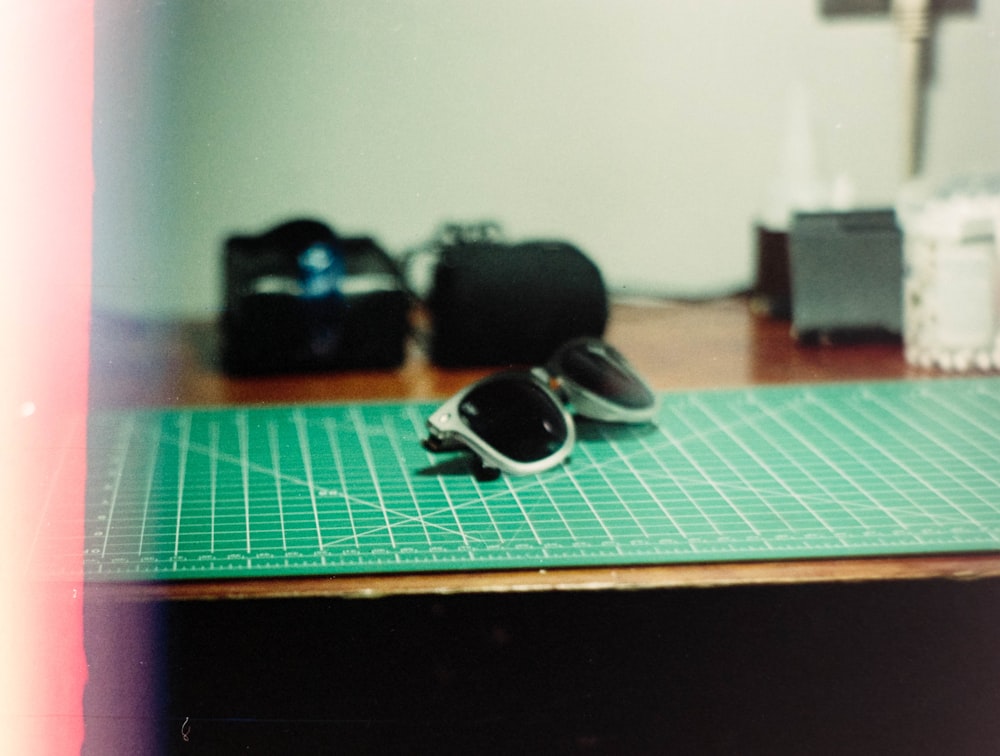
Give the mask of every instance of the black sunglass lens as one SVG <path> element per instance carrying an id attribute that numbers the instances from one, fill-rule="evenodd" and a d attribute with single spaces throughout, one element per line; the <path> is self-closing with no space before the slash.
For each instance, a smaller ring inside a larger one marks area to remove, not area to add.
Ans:
<path id="1" fill-rule="evenodd" d="M 560 449 L 568 437 L 568 429 L 561 409 L 535 381 L 529 378 L 517 376 L 488 381 L 474 388 L 463 398 L 458 413 L 471 430 L 500 453 L 518 462 L 530 462 L 545 459 Z"/>
<path id="2" fill-rule="evenodd" d="M 636 374 L 627 361 L 618 351 L 606 344 L 590 342 L 581 342 L 566 349 L 558 358 L 558 369 L 561 374 L 591 392 L 625 407 L 639 409 L 651 407 L 655 401 L 655 397 Z"/>

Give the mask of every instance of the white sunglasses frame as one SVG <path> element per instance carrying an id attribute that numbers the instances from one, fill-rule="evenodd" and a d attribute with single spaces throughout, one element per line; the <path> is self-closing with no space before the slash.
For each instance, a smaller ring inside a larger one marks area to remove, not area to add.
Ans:
<path id="1" fill-rule="evenodd" d="M 437 409 L 426 421 L 430 437 L 427 442 L 435 451 L 441 451 L 464 448 L 474 453 L 480 460 L 485 471 L 493 469 L 516 475 L 529 475 L 545 471 L 562 463 L 569 455 L 575 445 L 576 435 L 574 420 L 560 397 L 550 389 L 544 377 L 534 370 L 505 371 L 482 378 L 459 391 Z M 525 462 L 513 459 L 503 454 L 487 443 L 464 422 L 459 411 L 461 404 L 470 392 L 482 386 L 503 380 L 522 380 L 532 383 L 549 399 L 560 414 L 567 431 L 566 438 L 555 452 L 539 460 Z"/>
<path id="2" fill-rule="evenodd" d="M 538 367 L 530 370 L 507 370 L 482 378 L 459 391 L 438 408 L 427 420 L 429 437 L 425 442 L 426 447 L 434 452 L 464 449 L 474 453 L 480 467 L 479 472 L 489 479 L 494 471 L 518 475 L 531 475 L 556 467 L 568 458 L 576 442 L 576 429 L 573 414 L 593 420 L 634 424 L 648 422 L 656 416 L 660 406 L 660 398 L 613 347 L 596 338 L 581 338 L 569 342 L 558 350 L 545 368 Z M 524 462 L 508 457 L 486 442 L 465 423 L 459 411 L 466 396 L 475 389 L 492 382 L 513 379 L 529 381 L 545 394 L 559 412 L 567 430 L 567 437 L 555 452 L 539 460 Z M 647 407 L 625 407 L 599 395 L 561 374 L 558 361 L 566 351 L 575 348 L 584 348 L 599 352 L 602 358 L 622 368 L 650 394 L 652 401 Z"/>

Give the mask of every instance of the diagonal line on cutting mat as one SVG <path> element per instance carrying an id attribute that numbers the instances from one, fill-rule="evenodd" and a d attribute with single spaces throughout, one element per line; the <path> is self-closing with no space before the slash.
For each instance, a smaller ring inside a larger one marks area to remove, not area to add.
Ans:
<path id="1" fill-rule="evenodd" d="M 249 502 L 250 495 L 248 475 L 251 471 L 273 477 L 277 475 L 286 482 L 300 486 L 309 493 L 311 501 L 315 501 L 316 486 L 308 473 L 305 478 L 275 470 L 271 467 L 242 456 L 223 453 L 202 444 L 192 443 L 189 447 L 189 451 L 203 454 L 211 460 L 213 465 L 219 462 L 225 462 L 238 467 L 244 476 L 244 501 Z M 423 523 L 425 515 L 412 515 L 346 492 L 342 490 L 340 495 L 347 503 L 390 514 L 404 521 Z M 147 438 L 153 440 L 154 456 L 152 464 L 155 464 L 156 450 L 157 444 L 168 443 L 179 447 L 180 440 L 168 434 L 163 434 L 160 422 L 148 425 L 139 432 Z M 460 530 L 453 530 L 438 523 L 426 522 L 428 526 L 450 534 L 464 536 Z M 388 526 L 384 525 L 376 528 L 359 532 L 358 536 L 383 531 Z M 336 543 L 346 540 L 342 538 L 329 543 Z"/>
<path id="2" fill-rule="evenodd" d="M 102 559 L 106 556 L 110 537 L 112 529 L 115 525 L 115 516 L 118 504 L 119 494 L 126 466 L 130 442 L 134 425 L 134 417 L 129 416 L 119 430 L 119 443 L 117 447 L 121 449 L 118 465 L 113 477 L 113 481 L 109 502 L 109 510 L 107 514 L 101 552 Z"/>
<path id="3" fill-rule="evenodd" d="M 149 510 L 152 496 L 152 492 L 159 449 L 160 434 L 158 428 L 158 432 L 153 434 L 151 449 L 147 460 L 146 475 L 146 481 L 140 529 L 136 553 L 140 555 L 142 554 L 148 522 Z"/>
<path id="4" fill-rule="evenodd" d="M 54 517 L 53 512 L 57 500 L 56 491 L 71 452 L 75 450 L 72 440 L 77 436 L 81 426 L 85 421 L 84 417 L 73 416 L 67 424 L 64 438 L 55 448 L 59 450 L 55 464 L 51 470 L 40 510 L 40 516 L 31 533 L 30 541 L 27 545 L 24 561 L 20 566 L 23 575 L 30 573 L 32 565 L 37 558 L 42 558 L 38 554 L 43 528 Z M 75 558 L 78 557 L 78 552 L 72 550 L 68 552 Z"/>
<path id="5" fill-rule="evenodd" d="M 729 435 L 745 453 L 783 489 L 785 494 L 800 502 L 805 497 L 801 496 L 789 486 L 782 476 L 778 475 L 767 459 L 737 434 L 730 433 Z M 788 530 L 793 529 L 783 513 L 771 503 L 771 497 L 760 498 L 769 511 L 779 519 Z M 722 424 L 721 418 L 712 410 L 697 398 L 692 403 L 702 411 L 703 415 L 717 424 Z M 759 405 L 755 404 L 758 413 L 754 417 L 742 416 L 742 425 L 749 428 L 752 421 L 759 421 L 761 416 Z M 781 407 L 782 411 L 787 411 L 795 402 L 787 402 Z M 832 533 L 843 543 L 843 539 L 832 530 L 827 524 L 827 528 Z M 755 486 L 750 488 L 755 493 L 759 493 Z M 761 437 L 759 429 L 755 435 Z"/>
<path id="6" fill-rule="evenodd" d="M 591 456 L 589 460 L 593 468 L 603 470 L 620 465 L 629 468 L 630 457 L 641 456 L 656 452 L 658 447 L 650 445 L 640 450 L 627 454 L 618 449 L 617 456 L 604 461 L 597 461 Z M 727 431 L 748 421 L 743 420 L 738 423 L 731 423 L 697 432 L 681 438 L 673 439 L 669 437 L 659 428 L 662 438 L 669 443 L 664 443 L 662 447 L 671 447 L 676 444 L 685 444 L 693 440 L 702 438 L 706 436 Z M 517 490 L 521 492 L 544 485 L 547 480 L 552 480 L 559 476 L 567 476 L 568 465 L 564 465 L 557 470 L 518 479 Z M 506 496 L 508 491 L 501 489 L 481 497 L 468 499 L 454 504 L 456 510 Z M 631 473 L 636 475 L 638 480 L 645 486 L 645 480 L 632 469 Z M 504 541 L 511 540 L 523 527 L 507 537 Z M 615 444 L 605 434 L 606 443 Z M 633 437 L 638 438 L 636 431 L 632 430 Z M 436 510 L 429 514 L 436 514 L 444 510 Z M 654 499 L 657 497 L 650 491 Z"/>
<path id="7" fill-rule="evenodd" d="M 502 476 L 502 480 L 504 481 L 509 492 L 512 495 L 523 518 L 522 527 L 526 525 L 531 531 L 533 540 L 539 544 L 542 542 L 534 525 L 525 508 L 522 500 L 519 494 L 519 490 L 514 484 L 510 476 Z"/>
<path id="8" fill-rule="evenodd" d="M 699 472 L 699 476 L 678 476 L 669 470 L 650 445 L 644 444 L 651 458 L 655 459 L 663 474 L 669 476 L 674 484 L 683 491 L 696 510 L 700 511 L 716 533 L 721 533 L 713 519 L 703 512 L 699 502 L 689 494 L 689 483 L 708 482 L 757 537 L 761 535 L 759 529 L 729 497 L 726 491 L 760 493 L 759 488 L 749 483 L 739 471 L 735 470 L 725 457 L 719 454 L 716 446 L 711 442 L 712 433 L 692 433 L 682 439 L 676 438 L 667 431 L 663 431 L 665 435 L 693 468 Z M 736 474 L 740 481 L 739 485 L 726 481 L 717 481 L 703 466 L 686 447 L 694 440 L 701 441 Z M 690 430 L 695 431 L 689 421 L 679 413 L 674 416 Z M 730 438 L 734 438 L 735 425 L 730 425 L 726 435 Z"/>
<path id="9" fill-rule="evenodd" d="M 400 470 L 406 470 L 405 454 L 400 445 L 399 435 L 395 432 L 389 417 L 382 416 L 382 426 L 393 452 L 397 464 Z M 404 475 L 405 485 L 410 498 L 418 512 L 417 516 L 423 532 L 425 541 L 430 542 L 431 538 L 426 519 L 419 514 L 420 507 L 418 497 L 413 485 L 412 478 L 408 475 Z M 468 542 L 463 531 L 461 535 L 466 546 Z"/>
<path id="10" fill-rule="evenodd" d="M 296 431 L 307 483 L 307 488 L 311 504 L 316 532 L 317 545 L 321 550 L 323 542 L 322 534 L 313 475 L 313 460 L 308 438 L 305 419 L 300 408 L 296 408 L 292 414 L 293 421 Z"/>
<path id="11" fill-rule="evenodd" d="M 622 510 L 628 515 L 644 537 L 648 538 L 649 534 L 646 528 L 622 496 L 618 488 L 607 475 L 607 471 L 601 467 L 586 444 L 580 444 L 581 453 L 587 458 L 591 468 L 599 474 L 606 487 L 614 496 Z M 662 510 L 665 515 L 671 520 L 669 513 L 656 497 L 651 497 Z"/>
<path id="12" fill-rule="evenodd" d="M 340 486 L 340 492 L 345 502 L 351 534 L 342 538 L 341 543 L 352 539 L 356 548 L 361 548 L 357 526 L 354 516 L 354 511 L 351 505 L 352 497 L 349 491 L 340 445 L 336 441 L 336 420 L 326 417 L 323 422 L 328 444 L 337 474 Z M 329 547 L 329 542 L 324 542 L 324 548 Z"/>
<path id="13" fill-rule="evenodd" d="M 581 486 L 573 468 L 567 467 L 567 476 L 572 483 L 575 489 L 587 506 L 594 519 L 599 523 L 607 538 L 613 540 L 613 535 L 604 519 L 596 510 L 593 503 L 590 498 L 584 491 Z M 562 513 L 552 496 L 550 490 L 546 487 L 546 493 L 552 506 L 559 512 L 561 518 L 565 521 Z M 567 528 L 572 534 L 572 530 L 567 524 Z"/>
<path id="14" fill-rule="evenodd" d="M 438 484 L 447 504 L 445 509 L 450 512 L 462 537 L 467 543 L 468 536 L 461 523 L 455 503 L 450 491 L 445 484 L 443 476 L 436 476 Z M 424 419 L 415 406 L 411 405 L 407 408 L 407 416 L 413 428 L 415 437 L 419 440 L 423 427 Z M 493 513 L 489 507 L 484 507 L 491 525 L 498 539 L 502 540 L 501 532 Z M 479 496 L 478 501 L 483 502 L 482 491 L 478 481 L 473 477 L 472 482 Z M 428 463 L 434 463 L 435 457 L 429 450 L 425 455 Z M 476 541 L 483 542 L 483 539 L 475 538 Z"/>
<path id="15" fill-rule="evenodd" d="M 487 540 L 470 535 L 462 525 L 458 510 L 471 508 L 477 504 L 485 505 L 490 500 L 505 497 L 507 493 L 513 494 L 527 521 L 526 512 L 508 478 L 508 489 L 484 495 L 478 482 L 472 477 L 472 483 L 478 495 L 456 503 L 442 476 L 437 476 L 439 485 L 446 502 L 445 506 L 414 516 L 397 512 L 398 516 L 432 527 L 441 532 L 459 536 L 467 547 L 470 540 L 485 544 Z M 415 436 L 419 438 L 422 420 L 415 407 L 411 406 L 408 410 L 408 417 L 414 429 Z M 457 524 L 455 529 L 434 522 L 430 519 L 449 512 Z M 484 506 L 491 524 L 500 542 L 505 540 L 492 512 L 488 506 Z M 359 532 L 358 536 L 374 535 L 387 529 L 387 525 L 371 526 Z M 342 537 L 325 542 L 326 547 L 330 547 L 341 544 L 347 539 Z M 437 460 L 429 451 L 426 456 L 429 464 Z M 416 505 L 419 499 L 413 492 L 412 485 L 408 484 Z M 401 469 L 406 469 L 402 464 L 403 455 L 396 452 L 401 461 Z M 537 542 L 537 533 L 533 534 Z M 371 459 L 366 462 L 371 466 Z"/>
<path id="16" fill-rule="evenodd" d="M 835 536 L 845 545 L 843 538 L 814 504 L 836 504 L 853 520 L 857 527 L 864 527 L 864 523 L 851 511 L 850 503 L 837 494 L 800 459 L 801 455 L 790 454 L 775 438 L 762 427 L 758 427 L 757 432 L 758 437 L 817 488 L 821 490 L 822 494 L 794 490 L 782 481 L 785 489 L 800 504 L 831 534 Z M 765 405 L 758 405 L 758 411 L 786 432 L 800 444 L 800 449 L 808 450 L 815 459 L 819 459 L 830 470 L 838 470 L 837 464 L 811 440 L 805 436 L 784 418 L 787 413 L 777 413 Z M 803 415 L 802 406 L 810 402 L 807 395 L 802 401 L 788 403 L 800 419 Z M 870 495 L 855 484 L 855 489 L 870 499 Z M 769 469 L 773 477 L 779 478 Z"/>
<path id="17" fill-rule="evenodd" d="M 925 391 L 927 400 L 934 402 L 960 418 L 1000 444 L 1000 434 L 995 427 L 983 423 L 981 417 L 971 414 L 965 409 L 960 407 L 953 402 L 947 402 L 939 396 L 934 396 Z M 968 441 L 985 455 L 996 461 L 998 460 L 997 449 L 984 449 L 976 442 Z M 1000 396 L 981 391 L 979 395 L 991 401 L 1000 408 Z M 962 429 L 955 428 L 953 424 L 949 424 L 957 435 L 961 435 Z M 941 417 L 938 422 L 945 422 Z M 926 412 L 924 416 L 929 416 Z"/>
<path id="18" fill-rule="evenodd" d="M 925 392 L 921 397 L 926 400 L 916 408 L 922 415 L 948 428 L 955 437 L 972 446 L 998 464 L 998 468 L 991 471 L 987 471 L 970 461 L 965 455 L 953 450 L 955 458 L 974 470 L 982 477 L 994 481 L 1000 473 L 1000 431 L 982 422 L 981 418 L 970 414 L 951 402 L 946 402 L 939 396 L 934 396 Z M 990 449 L 983 448 L 978 442 L 973 440 L 973 434 L 968 433 L 969 427 L 958 427 L 946 417 L 928 411 L 927 402 L 932 402 L 952 415 L 958 416 L 967 424 L 997 443 L 997 447 Z M 1000 397 L 981 392 L 980 396 L 991 400 L 1000 407 Z M 921 429 L 919 433 L 927 438 L 926 432 Z M 907 419 L 903 421 L 912 426 L 912 421 Z"/>
<path id="19" fill-rule="evenodd" d="M 612 450 L 618 455 L 616 460 L 624 463 L 628 471 L 640 482 L 642 487 L 679 534 L 686 535 L 685 529 L 677 520 L 650 485 L 645 476 L 640 474 L 635 468 L 629 455 L 624 453 L 616 441 L 609 439 L 607 443 Z M 691 494 L 688 487 L 680 485 L 680 479 L 665 467 L 659 459 L 654 457 L 663 472 L 696 510 L 699 504 Z M 645 439 L 640 437 L 639 441 L 646 454 L 651 454 L 652 449 Z M 718 533 L 718 529 L 714 522 L 709 521 L 710 526 Z M 665 437 L 669 437 L 666 431 L 661 430 Z M 681 447 L 681 452 L 686 454 Z M 606 469 L 601 471 L 606 473 Z"/>
<path id="20" fill-rule="evenodd" d="M 459 530 L 455 530 L 440 523 L 428 522 L 423 514 L 413 515 L 388 506 L 381 492 L 381 486 L 375 469 L 374 456 L 366 440 L 359 439 L 368 469 L 373 483 L 378 501 L 371 501 L 349 492 L 347 482 L 348 478 L 343 463 L 343 456 L 336 440 L 336 421 L 329 417 L 324 417 L 321 422 L 326 435 L 330 452 L 337 470 L 340 489 L 338 493 L 345 500 L 352 531 L 352 535 L 324 541 L 324 547 L 352 540 L 358 545 L 360 537 L 386 531 L 392 537 L 390 515 L 398 520 L 397 525 L 403 523 L 417 523 L 426 530 L 430 528 L 452 535 L 466 536 Z M 380 525 L 358 530 L 353 514 L 352 505 L 358 505 L 383 513 L 384 523 Z M 383 417 L 382 424 L 398 459 L 402 462 L 402 450 L 398 448 L 395 434 L 391 432 L 388 418 Z M 363 427 L 364 422 L 356 407 L 349 412 L 355 428 Z M 412 486 L 407 475 L 408 486 L 412 493 Z M 401 463 L 400 469 L 404 469 Z"/>
<path id="21" fill-rule="evenodd" d="M 738 422 L 725 422 L 701 403 L 692 402 L 692 406 L 697 406 L 703 416 L 711 418 L 715 424 L 709 432 L 698 432 L 680 412 L 673 416 L 693 432 L 683 437 L 675 437 L 667 431 L 661 431 L 672 446 L 682 453 L 690 464 L 700 472 L 699 476 L 679 476 L 670 471 L 656 455 L 663 447 L 644 444 L 646 451 L 657 460 L 663 474 L 668 476 L 681 489 L 692 483 L 708 482 L 725 500 L 729 500 L 725 491 L 750 493 L 760 497 L 782 497 L 791 495 L 797 498 L 801 495 L 791 492 L 778 476 L 769 470 L 770 477 L 779 487 L 765 487 L 758 483 L 750 482 L 711 441 L 713 436 L 725 434 L 726 438 L 733 441 L 751 458 L 756 460 L 763 470 L 769 468 L 736 431 L 740 426 L 752 430 L 752 423 L 760 420 L 762 415 L 743 415 Z M 699 440 L 739 479 L 738 483 L 730 480 L 720 481 L 714 479 L 688 450 L 688 445 Z M 795 410 L 795 401 L 790 401 L 777 410 L 770 410 L 774 417 Z M 825 497 L 816 497 L 821 501 L 829 500 Z M 781 518 L 779 512 L 774 512 L 775 516 Z M 761 411 L 765 408 L 755 404 Z"/>
<path id="22" fill-rule="evenodd" d="M 898 410 L 888 406 L 880 400 L 874 399 L 885 412 L 897 419 L 900 423 L 905 425 L 913 432 L 936 444 L 950 453 L 953 459 L 964 464 L 973 469 L 983 478 L 991 479 L 991 475 L 977 466 L 971 463 L 951 446 L 945 444 L 939 439 L 933 439 L 927 435 L 925 431 L 917 425 L 909 418 L 900 414 Z M 938 460 L 921 453 L 911 444 L 911 449 L 959 487 L 963 489 L 985 505 L 995 509 L 995 505 L 969 486 L 955 475 L 953 471 L 941 465 Z M 890 430 L 893 435 L 902 443 L 902 439 L 898 436 L 898 432 Z M 918 407 L 918 412 L 922 409 Z"/>
<path id="23" fill-rule="evenodd" d="M 778 423 L 794 434 L 799 441 L 806 444 L 810 443 L 783 417 L 793 413 L 811 424 L 844 450 L 851 454 L 871 472 L 902 496 L 909 499 L 906 494 L 864 459 L 857 456 L 835 436 L 829 434 L 827 430 L 801 412 L 802 402 L 792 401 L 777 409 L 762 404 L 756 405 L 765 416 Z M 855 502 L 848 503 L 827 491 L 824 495 L 812 493 L 793 492 L 785 485 L 786 493 L 790 493 L 804 505 L 832 503 L 845 507 L 852 507 L 856 509 L 865 505 Z M 766 488 L 750 483 L 741 475 L 737 473 L 745 485 L 740 485 L 735 488 L 757 494 L 775 496 L 784 495 L 781 491 Z M 878 440 L 871 436 L 864 436 L 857 427 L 848 422 L 841 422 L 840 425 L 859 438 L 878 446 Z M 738 425 L 750 426 L 753 422 L 759 420 L 759 416 L 743 415 L 743 422 L 736 424 L 730 424 L 729 428 L 734 428 Z M 859 489 L 873 504 L 869 509 L 883 511 L 883 507 L 866 492 Z M 822 403 L 816 401 L 808 394 L 803 397 L 803 403 L 815 404 L 822 410 Z M 939 517 L 920 509 L 920 513 L 932 521 L 937 521 Z M 784 457 L 801 469 L 800 465 L 788 454 L 781 452 Z M 698 478 L 676 478 L 685 483 L 697 482 Z M 708 438 L 712 434 L 700 434 L 703 441 L 712 448 Z M 677 439 L 678 448 L 683 451 L 685 440 Z M 725 464 L 732 469 L 731 465 L 724 455 L 718 454 Z M 894 462 L 904 471 L 912 473 L 896 459 Z M 827 458 L 825 459 L 836 471 L 837 465 Z M 733 488 L 732 482 L 724 482 L 724 486 Z M 813 447 L 812 452 L 819 454 L 819 450 Z M 919 509 L 919 505 L 911 501 L 909 502 Z M 779 480 L 778 476 L 772 474 L 772 478 Z M 924 480 L 925 485 L 931 486 Z M 743 444 L 745 451 L 748 448 Z M 716 415 L 715 420 L 720 420 Z"/>
<path id="24" fill-rule="evenodd" d="M 192 418 L 190 413 L 185 413 L 179 417 L 180 437 L 177 445 L 179 450 L 178 461 L 178 478 L 176 508 L 174 544 L 174 558 L 178 556 L 180 549 L 181 526 L 184 500 L 184 494 L 191 433 Z"/>
<path id="25" fill-rule="evenodd" d="M 909 495 L 878 469 L 835 434 L 831 433 L 828 427 L 816 421 L 806 413 L 798 412 L 798 419 L 809 424 L 818 432 L 822 434 L 840 450 L 850 456 L 853 461 L 866 469 L 921 514 L 926 517 L 931 517 L 913 502 Z M 884 502 L 877 501 L 871 493 L 858 486 L 847 476 L 843 476 L 843 480 L 851 482 L 854 488 L 870 503 L 866 504 L 857 500 L 846 501 L 831 494 L 830 500 L 842 506 L 859 524 L 863 526 L 856 513 L 867 511 L 887 514 L 899 527 L 905 528 L 906 524 L 900 521 L 897 515 L 899 508 L 898 504 L 891 508 L 886 507 Z M 837 470 L 838 466 L 815 442 L 804 436 L 798 428 L 777 416 L 771 418 L 797 440 L 828 465 L 833 470 Z M 932 517 L 931 521 L 944 526 L 939 517 Z"/>
<path id="26" fill-rule="evenodd" d="M 575 537 L 573 526 L 563 510 L 557 503 L 553 495 L 551 487 L 543 485 L 542 492 L 544 493 L 547 507 L 556 513 L 561 526 L 571 538 Z M 610 538 L 610 534 L 605 524 L 598 514 L 594 510 L 592 503 L 587 501 L 589 508 L 592 515 L 601 525 L 604 530 L 606 535 Z M 579 483 L 571 474 L 567 477 L 570 479 L 578 493 L 581 493 Z"/>
<path id="27" fill-rule="evenodd" d="M 935 487 L 921 472 L 906 464 L 888 449 L 881 446 L 879 439 L 866 432 L 853 421 L 842 414 L 827 407 L 820 406 L 819 409 L 843 426 L 851 430 L 854 434 L 863 439 L 897 467 L 920 482 L 928 490 L 934 492 L 943 499 Z M 901 492 L 906 499 L 924 516 L 933 521 L 934 516 L 929 513 L 913 498 Z M 893 435 L 912 451 L 916 452 L 915 448 L 898 438 L 898 433 L 892 431 Z M 917 454 L 926 462 L 930 462 L 925 455 Z"/>
<path id="28" fill-rule="evenodd" d="M 605 476 L 608 469 L 621 465 L 646 491 L 652 500 L 656 502 L 664 516 L 669 519 L 678 533 L 684 534 L 684 528 L 678 523 L 647 480 L 649 471 L 645 470 L 641 474 L 633 465 L 634 459 L 648 457 L 654 460 L 665 477 L 671 480 L 692 506 L 700 510 L 698 502 L 690 495 L 689 484 L 707 482 L 714 487 L 720 496 L 732 505 L 724 489 L 760 493 L 758 488 L 747 484 L 736 486 L 730 483 L 721 484 L 714 480 L 686 450 L 686 446 L 694 441 L 699 440 L 711 447 L 710 437 L 723 432 L 732 438 L 734 429 L 740 426 L 747 426 L 757 418 L 745 417 L 736 422 L 724 422 L 720 420 L 708 431 L 698 431 L 685 421 L 685 425 L 693 432 L 677 438 L 663 428 L 664 423 L 658 423 L 658 429 L 665 444 L 649 444 L 641 433 L 631 430 L 633 439 L 638 441 L 642 449 L 627 454 L 616 441 L 602 431 L 606 444 L 615 451 L 616 457 L 599 462 L 591 455 L 587 455 L 593 469 L 599 469 Z M 659 457 L 658 452 L 666 448 L 678 449 L 685 457 L 690 465 L 701 472 L 700 476 L 677 475 L 667 467 Z M 732 508 L 755 534 L 760 535 L 756 527 L 749 521 L 738 507 Z M 706 517 L 706 521 L 716 532 L 720 532 L 712 519 Z M 538 480 L 529 485 L 544 485 L 544 481 Z M 569 473 L 570 466 L 563 468 L 564 475 Z"/>
<path id="29" fill-rule="evenodd" d="M 413 515 L 386 507 L 384 503 L 380 505 L 354 497 L 344 497 L 369 507 L 393 514 L 401 520 L 422 525 L 429 542 L 430 538 L 428 529 L 460 537 L 467 547 L 470 540 L 482 543 L 483 539 L 470 536 L 462 526 L 450 493 L 444 483 L 439 479 L 441 489 L 449 506 L 432 512 Z M 324 541 L 324 548 L 330 548 L 354 539 L 356 546 L 361 537 L 374 535 L 389 530 L 390 526 L 388 520 L 383 524 L 357 530 L 351 514 L 352 535 Z M 404 460 L 405 456 L 399 446 L 397 436 L 387 427 L 388 419 L 383 417 L 383 423 L 400 465 L 400 470 L 405 470 Z M 438 514 L 450 511 L 455 521 L 456 527 L 452 528 L 441 523 L 433 522 L 428 519 Z M 323 424 L 327 427 L 332 451 L 339 461 L 340 457 L 339 449 L 330 433 L 334 421 L 326 417 Z M 419 507 L 419 500 L 413 488 L 411 478 L 406 474 L 407 487 L 414 505 Z M 377 477 L 370 455 L 365 458 L 372 476 Z M 338 461 L 340 472 L 341 485 L 346 488 L 346 478 L 344 474 L 342 464 Z M 415 408 L 409 407 L 410 420 L 414 422 Z M 491 522 L 496 530 L 496 524 L 490 512 Z"/>
<path id="30" fill-rule="evenodd" d="M 388 514 L 378 474 L 367 434 L 358 434 L 358 438 L 364 458 L 366 462 L 378 502 L 379 509 L 382 511 L 385 525 L 385 530 L 390 540 L 390 544 L 394 550 L 397 545 L 396 540 Z M 363 427 L 363 422 L 357 407 L 352 405 L 349 412 L 356 428 Z M 320 544 L 321 549 L 323 544 L 321 539 Z"/>

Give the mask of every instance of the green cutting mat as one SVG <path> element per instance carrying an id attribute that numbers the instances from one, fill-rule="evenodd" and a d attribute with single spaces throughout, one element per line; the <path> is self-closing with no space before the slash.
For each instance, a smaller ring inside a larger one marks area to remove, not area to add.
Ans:
<path id="1" fill-rule="evenodd" d="M 431 455 L 420 446 L 425 420 L 435 405 L 410 403 L 140 411 L 94 415 L 90 420 L 85 575 L 92 580 L 179 579 L 745 560 L 991 550 L 1000 549 L 1000 378 L 822 385 L 666 394 L 657 422 L 645 428 L 583 424 L 570 463 L 537 476 L 476 482 L 461 458 Z"/>

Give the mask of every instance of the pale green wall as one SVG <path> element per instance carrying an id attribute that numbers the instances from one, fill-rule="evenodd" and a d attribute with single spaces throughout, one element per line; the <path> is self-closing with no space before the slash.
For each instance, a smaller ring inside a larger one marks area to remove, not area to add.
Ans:
<path id="1" fill-rule="evenodd" d="M 219 308 L 219 245 L 230 231 L 254 231 L 298 213 L 320 216 L 345 233 L 372 233 L 394 254 L 423 240 L 443 221 L 495 218 L 515 237 L 550 235 L 575 241 L 597 260 L 615 293 L 710 294 L 746 285 L 752 274 L 751 227 L 766 204 L 782 156 L 789 91 L 806 94 L 818 161 L 826 175 L 849 175 L 862 205 L 892 201 L 901 180 L 898 47 L 896 30 L 887 17 L 825 20 L 811 0 L 170 0 L 97 0 L 94 301 L 97 308 L 155 315 L 207 315 Z M 947 15 L 937 27 L 926 158 L 935 173 L 1000 166 L 1000 0 L 981 0 L 973 13 Z"/>

